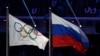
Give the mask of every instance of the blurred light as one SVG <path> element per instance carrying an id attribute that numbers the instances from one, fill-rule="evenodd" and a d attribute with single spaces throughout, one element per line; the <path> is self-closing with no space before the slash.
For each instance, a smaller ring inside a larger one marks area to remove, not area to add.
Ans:
<path id="1" fill-rule="evenodd" d="M 45 19 L 44 21 L 41 22 L 46 23 Z"/>

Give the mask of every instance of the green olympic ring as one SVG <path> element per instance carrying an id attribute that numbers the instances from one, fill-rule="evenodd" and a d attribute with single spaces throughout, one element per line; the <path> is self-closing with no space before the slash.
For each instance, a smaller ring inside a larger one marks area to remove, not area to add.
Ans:
<path id="1" fill-rule="evenodd" d="M 32 37 L 29 35 L 31 39 L 33 39 L 33 40 L 37 38 L 38 32 L 34 27 L 34 33 L 36 36 L 37 37 L 33 38 Z"/>

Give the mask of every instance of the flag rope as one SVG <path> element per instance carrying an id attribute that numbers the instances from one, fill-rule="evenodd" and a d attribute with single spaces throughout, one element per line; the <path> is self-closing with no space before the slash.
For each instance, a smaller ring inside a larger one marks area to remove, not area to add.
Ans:
<path id="1" fill-rule="evenodd" d="M 69 7 L 75 18 L 79 26 L 79 27 L 83 27 L 82 26 L 79 21 L 77 17 L 76 16 L 76 15 L 71 6 L 68 0 L 66 0 L 67 3 Z"/>
<path id="2" fill-rule="evenodd" d="M 22 0 L 23 3 L 30 17 L 30 19 L 31 19 L 34 26 L 35 28 L 37 26 L 33 19 L 33 18 L 30 12 L 29 11 L 29 10 L 24 0 Z"/>

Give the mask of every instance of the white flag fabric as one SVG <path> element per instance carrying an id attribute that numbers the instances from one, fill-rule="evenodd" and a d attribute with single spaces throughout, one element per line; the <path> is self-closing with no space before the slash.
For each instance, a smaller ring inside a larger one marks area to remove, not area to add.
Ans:
<path id="1" fill-rule="evenodd" d="M 9 44 L 10 46 L 14 46 L 27 45 L 32 45 L 36 46 L 40 49 L 44 50 L 47 43 L 49 39 L 46 37 L 41 33 L 34 28 L 33 28 L 29 25 L 28 25 L 15 17 L 10 14 L 9 15 L 9 42 L 10 40 Z"/>

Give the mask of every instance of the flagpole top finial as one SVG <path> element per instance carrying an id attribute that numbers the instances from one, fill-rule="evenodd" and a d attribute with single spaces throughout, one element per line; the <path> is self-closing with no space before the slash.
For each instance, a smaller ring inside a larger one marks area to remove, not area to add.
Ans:
<path id="1" fill-rule="evenodd" d="M 10 7 L 6 6 L 7 9 Z"/>
<path id="2" fill-rule="evenodd" d="M 51 9 L 51 7 L 48 8 Z"/>

